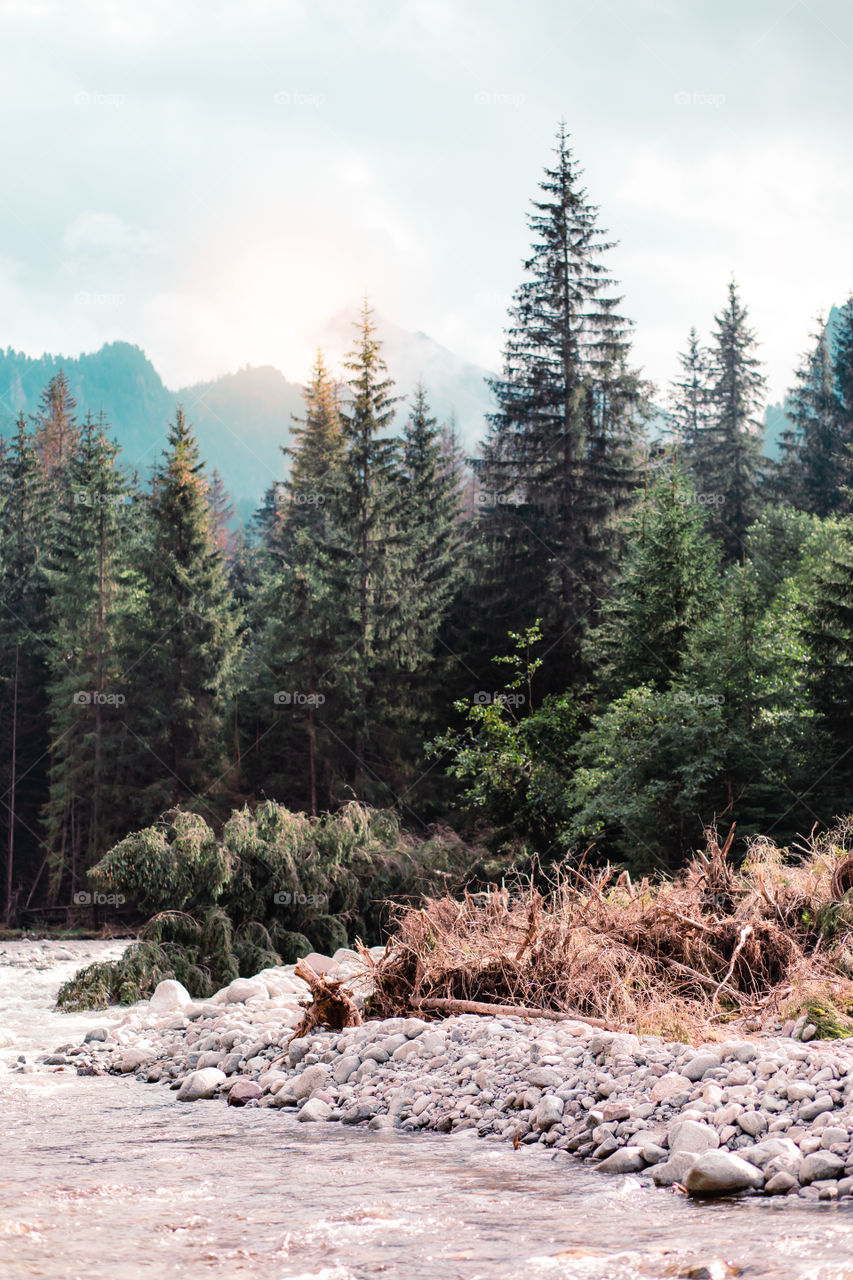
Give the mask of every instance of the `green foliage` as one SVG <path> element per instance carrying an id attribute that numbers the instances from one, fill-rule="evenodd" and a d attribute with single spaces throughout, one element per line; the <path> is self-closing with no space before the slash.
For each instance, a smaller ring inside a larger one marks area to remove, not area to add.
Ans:
<path id="1" fill-rule="evenodd" d="M 147 997 L 162 978 L 175 976 L 196 996 L 205 996 L 236 978 L 294 960 L 312 950 L 332 952 L 358 938 L 379 941 L 388 925 L 388 899 L 409 901 L 463 883 L 477 856 L 452 834 L 437 830 L 421 841 L 402 832 L 397 814 L 367 809 L 353 801 L 336 814 L 311 817 L 268 802 L 233 813 L 219 840 L 197 814 L 175 811 L 162 823 L 129 836 L 110 851 L 88 875 L 97 891 L 124 895 L 149 917 L 138 943 L 116 963 L 91 965 L 63 987 L 58 1003 L 67 1008 L 100 1007 L 114 999 L 124 1003 Z"/>

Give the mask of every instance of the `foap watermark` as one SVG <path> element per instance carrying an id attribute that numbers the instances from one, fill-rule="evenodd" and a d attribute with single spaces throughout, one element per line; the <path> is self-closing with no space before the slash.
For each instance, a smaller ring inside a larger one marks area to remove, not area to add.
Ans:
<path id="1" fill-rule="evenodd" d="M 484 506 L 497 506 L 504 505 L 517 506 L 521 504 L 521 499 L 516 493 L 501 493 L 494 491 L 479 490 L 475 496 L 475 501 L 477 505 Z"/>
<path id="2" fill-rule="evenodd" d="M 677 691 L 674 695 L 674 700 L 676 704 L 700 707 L 722 706 L 725 702 L 725 696 L 719 693 L 697 692 Z"/>
<path id="3" fill-rule="evenodd" d="M 278 891 L 273 894 L 273 901 L 276 905 L 283 906 L 295 905 L 316 907 L 326 905 L 328 901 L 328 895 L 321 893 L 306 894 L 302 893 L 292 893 L 288 891 Z"/>
<path id="4" fill-rule="evenodd" d="M 325 504 L 326 500 L 326 494 L 315 492 L 296 492 L 288 496 L 291 504 L 302 506 L 321 506 Z"/>
<path id="5" fill-rule="evenodd" d="M 124 294 L 115 292 L 92 291 L 86 290 L 78 290 L 74 295 L 73 301 L 76 306 L 109 307 L 116 308 L 124 306 L 126 299 Z"/>
<path id="6" fill-rule="evenodd" d="M 74 893 L 73 898 L 74 905 L 121 906 L 127 901 L 123 894 L 107 894 L 82 890 Z"/>
<path id="7" fill-rule="evenodd" d="M 74 93 L 72 100 L 75 106 L 121 107 L 126 104 L 127 99 L 125 94 L 88 90 L 80 90 Z"/>
<path id="8" fill-rule="evenodd" d="M 726 103 L 725 95 L 717 93 L 704 93 L 695 91 L 679 91 L 674 94 L 674 104 L 680 106 L 710 106 L 718 108 Z"/>
<path id="9" fill-rule="evenodd" d="M 124 705 L 127 697 L 121 693 L 109 693 L 97 690 L 81 690 L 75 692 L 73 696 L 73 703 L 79 705 L 90 705 L 101 706 L 105 705 L 118 707 Z"/>
<path id="10" fill-rule="evenodd" d="M 473 700 L 475 705 L 487 706 L 491 705 L 517 707 L 523 706 L 526 701 L 526 694 L 518 692 L 487 691 L 481 690 L 474 693 Z"/>
<path id="11" fill-rule="evenodd" d="M 512 93 L 482 89 L 473 95 L 474 104 L 479 106 L 520 107 L 526 102 L 526 95 L 522 93 Z"/>
<path id="12" fill-rule="evenodd" d="M 678 496 L 677 501 L 682 505 L 696 505 L 714 507 L 721 507 L 726 503 L 727 499 L 726 494 L 719 492 L 690 492 Z"/>
<path id="13" fill-rule="evenodd" d="M 298 691 L 277 691 L 273 697 L 274 704 L 278 706 L 322 706 L 326 700 L 325 695 L 318 693 L 305 693 Z"/>
<path id="14" fill-rule="evenodd" d="M 325 95 L 321 93 L 292 90 L 281 90 L 273 93 L 273 103 L 277 106 L 290 106 L 319 108 L 325 105 L 327 100 Z"/>
<path id="15" fill-rule="evenodd" d="M 93 490 L 79 489 L 73 489 L 73 501 L 75 505 L 94 507 L 125 506 L 130 500 L 130 495 L 124 494 L 105 493 Z"/>

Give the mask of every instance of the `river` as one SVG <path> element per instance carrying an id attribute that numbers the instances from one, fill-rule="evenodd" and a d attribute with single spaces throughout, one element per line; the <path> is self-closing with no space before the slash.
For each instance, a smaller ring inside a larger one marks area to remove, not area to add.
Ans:
<path id="1" fill-rule="evenodd" d="M 81 964 L 119 951 L 116 943 L 0 943 L 0 1232 L 0 1278 L 75 1280 L 232 1276 L 270 1280 L 367 1280 L 376 1276 L 420 1280 L 623 1280 L 656 1277 L 744 1276 L 820 1280 L 853 1279 L 853 1212 L 848 1206 L 766 1198 L 698 1204 L 630 1177 L 608 1177 L 563 1154 L 477 1139 L 469 1131 L 449 1136 L 372 1132 L 333 1125 L 302 1125 L 284 1110 L 231 1109 L 217 1102 L 178 1104 L 170 1090 L 124 1078 L 87 1078 L 45 1067 L 29 1075 L 12 1070 L 18 1058 L 79 1041 L 88 1028 L 121 1022 L 124 1012 L 63 1015 L 51 1010 L 58 984 Z"/>

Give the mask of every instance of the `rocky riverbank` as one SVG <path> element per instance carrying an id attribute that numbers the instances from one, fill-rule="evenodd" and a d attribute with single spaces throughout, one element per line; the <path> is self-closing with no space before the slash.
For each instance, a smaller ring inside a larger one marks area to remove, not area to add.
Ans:
<path id="1" fill-rule="evenodd" d="M 466 1015 L 428 1023 L 416 1018 L 397 1018 L 291 1040 L 308 989 L 289 965 L 233 982 L 208 1001 L 195 1003 L 177 982 L 161 983 L 151 1001 L 135 1006 L 121 1026 L 92 1026 L 81 1044 L 67 1044 L 40 1060 L 47 1068 L 87 1075 L 122 1073 L 175 1091 L 179 1103 L 216 1098 L 234 1105 L 286 1109 L 306 1124 L 330 1121 L 406 1131 L 461 1132 L 520 1145 L 541 1144 L 558 1154 L 589 1159 L 605 1172 L 641 1174 L 660 1186 L 680 1185 L 696 1196 L 749 1191 L 829 1201 L 853 1196 L 853 1041 L 802 1042 L 785 1037 L 767 1037 L 695 1046 L 597 1030 L 574 1020 L 527 1022 L 519 1018 Z M 344 950 L 334 956 L 335 975 L 352 977 L 362 998 L 368 989 L 356 955 Z M 18 1070 L 35 1070 L 35 1063 L 18 1063 Z"/>

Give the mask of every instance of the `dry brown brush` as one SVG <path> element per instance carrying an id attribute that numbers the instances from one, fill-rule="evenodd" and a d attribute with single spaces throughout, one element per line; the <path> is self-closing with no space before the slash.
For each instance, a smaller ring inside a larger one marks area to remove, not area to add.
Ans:
<path id="1" fill-rule="evenodd" d="M 632 883 L 627 873 L 562 868 L 546 893 L 529 884 L 463 896 L 426 899 L 422 906 L 399 909 L 394 936 L 383 957 L 371 965 L 375 988 L 370 1012 L 379 1017 L 430 1009 L 430 1001 L 474 1002 L 551 1011 L 603 1021 L 608 1026 L 660 1032 L 682 1038 L 713 1034 L 735 1021 L 748 1031 L 807 1008 L 822 1034 L 853 1034 L 853 918 L 853 819 L 794 852 L 780 850 L 768 840 L 752 840 L 739 867 L 732 863 L 733 828 L 722 845 L 713 829 L 706 832 L 706 846 L 673 881 Z"/>

